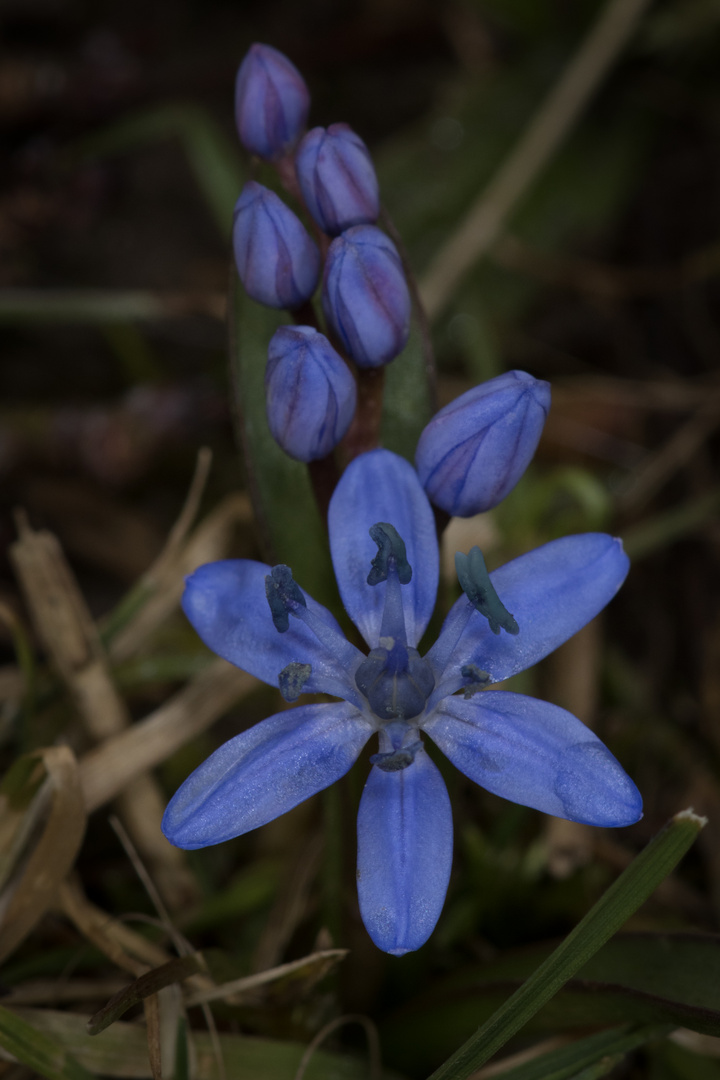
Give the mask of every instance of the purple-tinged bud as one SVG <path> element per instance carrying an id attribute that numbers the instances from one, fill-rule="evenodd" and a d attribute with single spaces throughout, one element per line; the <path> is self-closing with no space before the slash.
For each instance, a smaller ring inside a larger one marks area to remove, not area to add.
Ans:
<path id="1" fill-rule="evenodd" d="M 270 341 L 265 379 L 267 418 L 274 438 L 288 455 L 301 461 L 308 462 L 326 457 L 344 436 L 354 415 L 356 404 L 356 384 L 348 366 L 322 334 L 309 326 L 284 326 L 277 330 Z"/>
<path id="2" fill-rule="evenodd" d="M 376 226 L 360 225 L 351 228 L 332 241 L 329 248 L 325 265 L 322 295 L 323 309 L 327 320 L 351 357 L 359 367 L 376 367 L 388 363 L 402 351 L 409 337 L 411 302 L 399 255 L 392 241 Z"/>
<path id="3" fill-rule="evenodd" d="M 318 127 L 308 132 L 301 141 L 296 154 L 296 173 L 305 202 L 312 217 L 325 233 L 334 237 L 354 225 L 375 223 L 379 214 L 379 192 L 377 179 L 369 152 L 363 140 L 345 123 L 336 123 L 325 129 Z"/>
<path id="4" fill-rule="evenodd" d="M 233 245 L 238 274 L 249 296 L 259 302 L 274 308 L 297 308 L 312 296 L 320 276 L 321 260 L 319 250 L 297 217 L 274 192 L 251 180 L 244 187 L 234 210 Z"/>
<path id="5" fill-rule="evenodd" d="M 300 73 L 288 58 L 269 45 L 253 44 L 241 64 L 237 74 L 235 94 L 236 123 L 241 142 L 251 152 L 265 159 L 273 160 L 283 156 L 293 147 L 305 130 L 310 102 L 309 91 Z"/>
<path id="6" fill-rule="evenodd" d="M 416 467 L 421 482 L 432 502 L 453 516 L 468 517 L 496 506 L 514 487 L 529 464 L 538 444 L 550 404 L 550 385 L 522 371 L 512 371 L 488 381 L 463 394 L 436 414 L 421 434 L 416 451 Z"/>

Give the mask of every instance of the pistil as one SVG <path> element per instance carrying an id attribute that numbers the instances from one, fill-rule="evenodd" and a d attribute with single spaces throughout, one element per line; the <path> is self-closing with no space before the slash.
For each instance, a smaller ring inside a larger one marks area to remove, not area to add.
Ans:
<path id="1" fill-rule="evenodd" d="M 370 530 L 370 535 L 378 545 L 378 553 L 372 562 L 367 584 L 374 586 L 385 582 L 384 605 L 379 644 L 360 665 L 355 675 L 356 685 L 366 698 L 373 713 L 383 724 L 395 719 L 410 720 L 422 713 L 434 685 L 434 678 L 430 667 L 419 655 L 416 649 L 408 648 L 401 587 L 412 579 L 412 570 L 407 560 L 405 544 L 393 526 L 386 523 L 376 523 Z"/>

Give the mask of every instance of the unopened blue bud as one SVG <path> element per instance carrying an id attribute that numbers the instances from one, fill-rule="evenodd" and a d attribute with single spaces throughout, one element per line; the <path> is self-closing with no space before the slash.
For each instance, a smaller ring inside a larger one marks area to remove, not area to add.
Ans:
<path id="1" fill-rule="evenodd" d="M 246 183 L 235 207 L 233 230 L 233 244 L 238 274 L 249 296 L 261 303 L 274 308 L 296 308 L 309 299 L 315 289 L 319 278 L 321 263 L 319 250 L 298 218 L 275 193 L 254 181 Z"/>
<path id="2" fill-rule="evenodd" d="M 336 123 L 327 128 L 317 127 L 308 132 L 301 141 L 296 154 L 296 173 L 307 208 L 315 221 L 325 233 L 334 236 L 355 225 L 375 223 L 379 214 L 379 192 L 377 179 L 369 152 L 363 140 L 345 123 Z"/>
<path id="3" fill-rule="evenodd" d="M 308 326 L 286 326 L 278 329 L 270 341 L 265 379 L 267 415 L 271 433 L 288 455 L 301 461 L 308 462 L 326 457 L 344 436 L 354 415 L 356 404 L 356 388 L 355 381 L 347 365 L 321 333 Z"/>
<path id="4" fill-rule="evenodd" d="M 380 229 L 371 225 L 358 225 L 347 230 L 331 243 L 326 260 L 323 284 L 322 300 L 325 317 L 358 367 L 376 367 L 388 363 L 402 351 L 409 337 L 411 302 L 399 255 L 393 243 Z"/>
<path id="5" fill-rule="evenodd" d="M 288 58 L 269 45 L 253 44 L 238 69 L 235 96 L 236 122 L 241 142 L 251 152 L 265 159 L 273 160 L 284 155 L 294 146 L 305 130 L 310 102 L 309 91 L 300 73 Z"/>
<path id="6" fill-rule="evenodd" d="M 496 506 L 514 487 L 529 464 L 538 444 L 550 404 L 550 385 L 522 371 L 512 371 L 488 381 L 462 395 L 437 413 L 421 434 L 416 453 L 416 465 L 419 477 L 430 499 L 439 507 L 454 516 L 468 517 Z"/>

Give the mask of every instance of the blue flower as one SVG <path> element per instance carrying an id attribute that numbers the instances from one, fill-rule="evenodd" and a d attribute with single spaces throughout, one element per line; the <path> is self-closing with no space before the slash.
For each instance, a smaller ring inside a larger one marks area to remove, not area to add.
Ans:
<path id="1" fill-rule="evenodd" d="M 371 650 L 367 656 L 346 639 L 332 614 L 299 589 L 289 569 L 243 560 L 204 565 L 189 578 L 183 604 L 188 617 L 210 649 L 282 691 L 290 701 L 306 691 L 340 697 L 339 702 L 303 705 L 271 717 L 225 743 L 185 781 L 168 806 L 162 825 L 167 838 L 179 847 L 196 848 L 230 839 L 268 822 L 345 775 L 375 732 L 380 740 L 361 801 L 358 820 L 358 888 L 362 919 L 376 946 L 397 956 L 420 947 L 432 932 L 444 903 L 452 859 L 452 825 L 449 799 L 442 777 L 422 744 L 425 733 L 463 773 L 493 793 L 553 815 L 600 826 L 627 826 L 641 817 L 640 793 L 605 746 L 575 717 L 554 705 L 506 691 L 473 692 L 528 668 L 579 630 L 609 602 L 625 579 L 629 564 L 619 541 L 599 533 L 561 538 L 518 558 L 488 576 L 477 547 L 457 561 L 464 593 L 449 612 L 437 641 L 422 658 L 416 649 L 434 608 L 438 579 L 438 548 L 431 506 L 410 464 L 384 449 L 358 457 L 345 471 L 332 498 L 328 518 L 332 557 L 343 604 Z"/>

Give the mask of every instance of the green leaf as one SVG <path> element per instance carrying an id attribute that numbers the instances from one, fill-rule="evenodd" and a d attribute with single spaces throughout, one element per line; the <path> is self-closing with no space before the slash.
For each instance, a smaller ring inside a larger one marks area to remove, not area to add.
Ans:
<path id="1" fill-rule="evenodd" d="M 256 303 L 248 298 L 233 269 L 231 291 L 231 331 L 230 354 L 231 380 L 235 396 L 237 425 L 244 452 L 248 485 L 256 515 L 264 557 L 268 562 L 289 564 L 300 587 L 322 603 L 333 604 L 336 595 L 326 532 L 317 507 L 307 467 L 287 456 L 272 437 L 266 418 L 264 379 L 268 344 L 276 329 L 290 320 L 288 313 L 274 310 Z"/>
<path id="2" fill-rule="evenodd" d="M 46 1009 L 20 1008 L 11 1012 L 0 1009 L 0 1041 L 4 1038 L 5 1024 L 3 1015 L 9 1016 L 11 1029 L 23 1030 L 33 1046 L 50 1045 L 69 1062 L 70 1053 L 94 1074 L 152 1080 L 144 1025 L 119 1021 L 93 1039 L 87 1035 L 86 1016 Z M 306 1047 L 298 1042 L 223 1033 L 217 1035 L 227 1078 L 250 1077 L 254 1080 L 287 1080 L 295 1075 Z M 305 1074 L 306 1080 L 368 1080 L 368 1067 L 366 1058 L 319 1049 L 313 1055 Z M 213 1038 L 207 1031 L 197 1030 L 190 1035 L 195 1059 L 193 1074 L 197 1080 L 220 1080 Z M 41 1072 L 34 1059 L 27 1059 L 47 1080 L 91 1080 L 91 1074 L 79 1066 L 75 1072 Z M 379 1080 L 397 1080 L 396 1075 L 384 1070 Z M 4 1046 L 25 1062 L 13 1047 L 3 1042 Z"/>
<path id="3" fill-rule="evenodd" d="M 598 1025 L 664 1023 L 690 1028 L 711 1035 L 720 1035 L 720 935 L 678 933 L 674 934 L 622 934 L 607 943 L 528 1023 L 525 1030 L 546 1034 Z M 551 945 L 511 951 L 494 960 L 437 982 L 429 993 L 388 1019 L 385 1042 L 392 1059 L 420 1067 L 444 1057 L 461 1041 L 467 1038 L 480 1020 L 486 1020 L 552 952 Z"/>
<path id="4" fill-rule="evenodd" d="M 69 1054 L 60 1041 L 39 1030 L 16 1014 L 0 1006 L 0 1045 L 14 1056 L 21 1063 L 30 1067 L 47 1080 L 92 1080 L 92 1075 Z"/>
<path id="5" fill-rule="evenodd" d="M 674 868 L 691 845 L 706 821 L 686 810 L 675 816 L 619 877 L 564 941 L 474 1034 L 467 1042 L 432 1075 L 432 1080 L 463 1080 L 487 1061 L 541 1009 L 581 969 L 653 892 L 660 883 Z"/>
<path id="6" fill-rule="evenodd" d="M 595 1034 L 539 1056 L 530 1061 L 502 1073 L 503 1080 L 581 1080 L 593 1080 L 604 1075 L 618 1064 L 626 1054 L 649 1041 L 663 1036 L 671 1030 L 670 1026 L 651 1025 L 630 1029 L 626 1026 Z"/>

